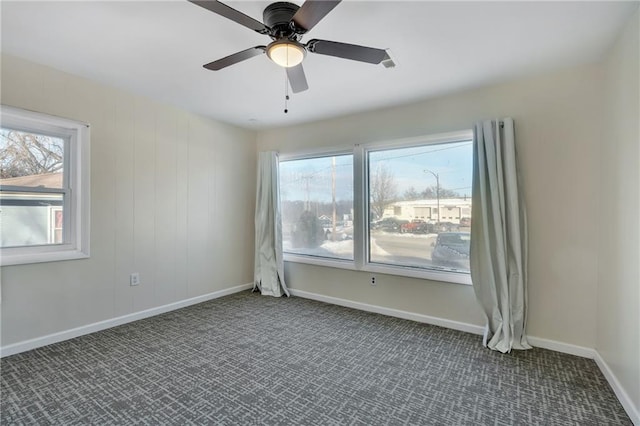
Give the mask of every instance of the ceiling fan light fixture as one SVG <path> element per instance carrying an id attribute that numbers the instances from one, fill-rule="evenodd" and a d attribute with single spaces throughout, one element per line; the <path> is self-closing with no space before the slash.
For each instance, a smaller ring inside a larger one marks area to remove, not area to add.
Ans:
<path id="1" fill-rule="evenodd" d="M 303 45 L 295 41 L 287 39 L 283 40 L 277 40 L 268 45 L 266 51 L 268 56 L 273 62 L 282 67 L 289 68 L 299 65 L 303 60 L 306 54 L 306 50 Z"/>

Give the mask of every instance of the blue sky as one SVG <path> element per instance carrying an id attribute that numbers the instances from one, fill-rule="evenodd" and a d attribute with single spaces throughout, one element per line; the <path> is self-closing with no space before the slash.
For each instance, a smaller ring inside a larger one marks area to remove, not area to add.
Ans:
<path id="1" fill-rule="evenodd" d="M 439 175 L 440 187 L 456 191 L 461 195 L 471 196 L 472 176 L 472 141 L 432 145 L 411 148 L 405 148 L 370 152 L 370 169 L 375 171 L 375 166 L 379 164 L 385 165 L 394 176 L 400 195 L 413 186 L 419 192 L 430 186 L 436 186 L 436 179 L 432 174 L 424 171 L 429 170 Z"/>
<path id="2" fill-rule="evenodd" d="M 333 170 L 332 157 L 321 157 L 311 159 L 284 161 L 280 163 L 280 190 L 282 200 L 306 200 L 308 194 L 311 201 L 330 201 L 332 194 L 332 176 Z M 337 199 L 348 200 L 353 199 L 353 162 L 352 155 L 335 156 L 336 195 Z"/>
<path id="3" fill-rule="evenodd" d="M 428 169 L 439 175 L 441 188 L 454 190 L 461 195 L 471 196 L 472 174 L 472 141 L 463 142 L 376 151 L 369 152 L 370 170 L 374 170 L 381 164 L 393 175 L 397 190 L 397 194 L 401 195 L 412 186 L 419 192 L 430 186 L 436 186 L 435 176 L 424 171 Z M 300 160 L 286 161 L 280 162 L 281 196 L 283 200 L 306 200 L 307 196 L 313 201 L 331 201 L 332 167 L 332 156 Z M 351 155 L 336 156 L 335 170 L 337 199 L 353 199 L 353 164 Z"/>

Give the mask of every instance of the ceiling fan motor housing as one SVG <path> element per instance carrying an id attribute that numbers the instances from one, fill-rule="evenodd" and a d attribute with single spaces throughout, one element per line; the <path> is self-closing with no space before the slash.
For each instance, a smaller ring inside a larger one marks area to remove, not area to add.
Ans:
<path id="1" fill-rule="evenodd" d="M 292 18 L 299 8 L 296 4 L 285 2 L 275 2 L 266 7 L 263 12 L 263 22 L 277 33 L 277 36 L 291 36 L 292 30 L 290 23 Z"/>

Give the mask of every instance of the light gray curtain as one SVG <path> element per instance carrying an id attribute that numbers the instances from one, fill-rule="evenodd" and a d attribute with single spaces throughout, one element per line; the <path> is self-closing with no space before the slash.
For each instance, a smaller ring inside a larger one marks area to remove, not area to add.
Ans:
<path id="1" fill-rule="evenodd" d="M 519 188 L 519 179 L 516 163 L 516 155 L 514 123 L 510 117 L 500 120 L 489 120 L 477 123 L 474 127 L 473 156 L 473 179 L 471 243 L 470 261 L 472 282 L 477 298 L 487 317 L 484 345 L 492 349 L 505 353 L 515 349 L 530 349 L 525 333 L 527 314 L 527 236 L 525 208 Z"/>
<path id="2" fill-rule="evenodd" d="M 284 275 L 280 205 L 278 186 L 278 156 L 276 152 L 260 152 L 258 160 L 257 187 L 255 221 L 255 241 L 254 290 L 259 289 L 262 295 L 279 297 L 285 294 L 289 297 L 289 292 L 285 284 Z"/>

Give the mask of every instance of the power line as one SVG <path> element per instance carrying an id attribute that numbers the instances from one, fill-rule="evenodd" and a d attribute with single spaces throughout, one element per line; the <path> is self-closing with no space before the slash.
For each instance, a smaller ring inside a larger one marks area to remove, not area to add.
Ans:
<path id="1" fill-rule="evenodd" d="M 427 151 L 416 153 L 391 156 L 373 161 L 387 161 L 400 158 L 413 157 L 421 155 L 425 155 L 448 150 L 456 149 L 469 146 L 473 142 L 461 142 L 463 143 L 458 143 L 454 146 L 449 146 L 433 149 Z M 304 181 L 308 182 L 313 176 L 332 169 L 333 167 L 329 166 L 312 172 L 305 173 L 303 177 L 294 178 L 283 183 L 286 185 L 290 185 Z M 344 154 L 336 156 L 320 157 L 321 158 L 325 158 L 353 156 L 352 154 Z M 373 152 L 379 152 L 401 150 L 408 149 L 406 148 L 400 148 L 394 149 L 375 151 Z M 336 167 L 353 167 L 353 163 L 349 164 L 337 164 Z M 300 161 L 313 160 L 311 159 L 303 159 L 301 160 L 286 160 L 283 162 L 294 161 Z M 455 188 L 450 190 L 467 189 L 472 187 L 464 187 L 462 188 Z"/>
<path id="2" fill-rule="evenodd" d="M 456 146 L 451 146 L 432 150 L 413 154 L 409 154 L 387 157 L 376 161 L 386 160 L 390 160 L 399 158 L 412 157 L 429 154 L 436 152 L 466 147 L 473 142 L 469 142 L 467 143 L 462 143 Z M 375 151 L 378 152 L 384 152 L 382 151 Z"/>
<path id="3" fill-rule="evenodd" d="M 392 156 L 387 157 L 376 161 L 386 161 L 400 158 L 413 157 L 420 155 L 424 155 L 442 151 L 466 147 L 473 142 L 468 142 L 466 143 L 459 143 L 454 146 L 450 146 L 417 153 L 413 154 L 407 154 Z M 324 171 L 331 170 L 331 166 L 326 167 L 316 171 L 307 173 L 307 175 L 311 175 L 320 173 Z M 336 165 L 336 167 L 353 167 L 353 164 L 339 164 L 341 165 Z M 373 151 L 375 152 L 392 151 L 397 149 L 392 149 L 390 150 Z M 284 162 L 291 161 L 305 161 L 305 159 L 300 160 L 287 160 Z M 332 158 L 330 157 L 321 157 L 324 158 Z M 408 149 L 406 148 L 399 148 L 402 149 Z M 352 155 L 351 153 L 346 155 Z"/>

